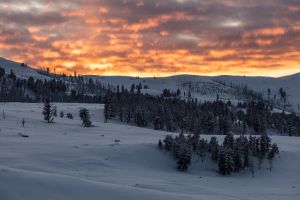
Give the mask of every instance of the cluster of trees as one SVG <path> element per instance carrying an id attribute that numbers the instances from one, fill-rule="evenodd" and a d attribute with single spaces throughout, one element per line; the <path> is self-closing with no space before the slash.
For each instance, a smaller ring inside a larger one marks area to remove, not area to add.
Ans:
<path id="1" fill-rule="evenodd" d="M 229 175 L 233 172 L 238 172 L 244 169 L 250 169 L 253 177 L 255 172 L 255 164 L 256 162 L 260 170 L 262 163 L 266 158 L 269 162 L 269 168 L 271 172 L 273 166 L 272 162 L 276 154 L 280 154 L 278 147 L 275 143 L 271 144 L 271 138 L 264 134 L 259 137 L 249 136 L 251 137 L 241 136 L 236 138 L 230 134 L 225 137 L 223 142 L 220 145 L 216 137 L 211 137 L 210 141 L 200 138 L 199 134 L 195 134 L 186 136 L 182 133 L 175 137 L 167 135 L 163 141 L 159 140 L 158 147 L 167 151 L 175 158 L 177 165 L 177 169 L 181 171 L 186 171 L 191 163 L 193 156 L 197 156 L 201 158 L 202 162 L 204 162 L 205 158 L 209 157 L 217 163 L 220 175 Z"/>
<path id="2" fill-rule="evenodd" d="M 57 117 L 57 113 L 56 106 L 55 106 L 50 102 L 50 98 L 49 97 L 45 98 L 45 99 L 42 113 L 44 117 L 44 120 L 48 122 L 46 123 L 53 123 L 54 121 L 54 117 Z M 83 126 L 86 127 L 91 127 L 92 125 L 92 121 L 91 123 L 89 111 L 85 108 L 81 108 L 79 111 L 79 116 L 82 121 Z M 69 119 L 73 119 L 73 115 L 71 113 L 67 113 L 66 116 Z M 64 117 L 64 113 L 62 110 L 60 113 L 60 117 L 62 118 Z"/>
<path id="3" fill-rule="evenodd" d="M 123 87 L 117 87 L 116 90 L 107 90 L 104 99 L 105 106 L 104 113 L 105 120 L 113 119 L 117 119 L 123 122 L 134 124 L 141 127 L 149 127 L 158 130 L 164 130 L 172 132 L 177 132 L 201 134 L 222 134 L 226 135 L 230 133 L 241 134 L 251 133 L 252 134 L 262 134 L 269 130 L 274 130 L 284 135 L 291 135 L 300 136 L 300 118 L 292 113 L 287 113 L 283 112 L 279 113 L 273 112 L 273 107 L 263 101 L 254 100 L 234 105 L 229 101 L 225 102 L 218 99 L 211 102 L 201 102 L 196 99 L 183 99 L 180 95 L 180 91 L 174 92 L 165 89 L 161 96 L 154 96 L 142 93 L 134 87 L 129 91 Z"/>

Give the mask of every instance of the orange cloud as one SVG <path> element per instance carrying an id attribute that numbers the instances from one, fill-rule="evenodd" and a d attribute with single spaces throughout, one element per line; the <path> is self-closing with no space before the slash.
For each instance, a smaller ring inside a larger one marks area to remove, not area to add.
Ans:
<path id="1" fill-rule="evenodd" d="M 175 1 L 171 0 L 165 1 L 121 0 L 111 1 L 107 0 L 99 1 L 88 0 L 84 2 L 78 1 L 49 1 L 46 5 L 36 7 L 38 0 L 21 1 L 11 0 L 0 3 L 0 42 L 1 56 L 28 63 L 37 67 L 49 67 L 57 72 L 72 73 L 76 71 L 81 74 L 164 76 L 182 73 L 216 75 L 223 74 L 280 76 L 300 71 L 300 27 L 297 13 L 300 6 L 297 2 L 280 2 L 261 5 L 259 0 L 254 0 L 250 4 L 243 1 Z M 8 5 L 6 10 L 1 9 L 4 4 Z M 25 9 L 19 9 L 24 3 Z"/>

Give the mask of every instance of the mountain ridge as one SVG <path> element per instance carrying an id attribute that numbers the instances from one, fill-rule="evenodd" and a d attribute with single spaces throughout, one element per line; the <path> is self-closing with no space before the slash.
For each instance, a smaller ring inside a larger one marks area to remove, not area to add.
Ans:
<path id="1" fill-rule="evenodd" d="M 278 77 L 266 76 L 249 76 L 224 74 L 211 76 L 209 75 L 188 74 L 182 73 L 184 74 L 179 74 L 167 76 L 158 76 L 154 78 L 170 78 L 175 77 L 173 78 L 180 77 L 194 77 L 207 78 L 226 77 L 236 77 L 245 78 L 243 77 L 252 78 L 269 78 L 278 79 L 291 77 L 295 77 L 300 78 L 300 69 L 299 72 L 294 74 L 286 75 Z M 104 77 L 120 77 L 133 78 L 137 78 L 134 76 L 114 75 L 103 75 L 89 74 L 85 74 L 81 76 L 90 76 L 95 77 L 93 76 Z M 0 67 L 3 66 L 5 67 L 5 65 L 3 65 L 3 62 L 6 62 L 15 65 L 20 65 L 23 63 L 15 61 L 2 57 L 0 57 Z M 27 65 L 26 67 L 29 69 L 36 70 L 34 71 L 39 71 L 40 69 Z M 139 77 L 145 79 L 151 79 L 155 77 L 153 77 Z"/>
<path id="2" fill-rule="evenodd" d="M 265 99 L 274 98 L 280 103 L 281 99 L 279 98 L 280 94 L 278 90 L 283 89 L 287 94 L 287 103 L 286 105 L 297 113 L 300 113 L 299 103 L 300 105 L 300 92 L 299 88 L 300 82 L 300 72 L 292 75 L 280 77 L 250 76 L 236 76 L 230 75 L 210 76 L 192 75 L 184 74 L 165 77 L 142 77 L 120 76 L 82 75 L 86 80 L 91 79 L 96 80 L 109 85 L 122 85 L 128 89 L 133 85 L 143 85 L 143 92 L 155 95 L 160 95 L 163 89 L 168 89 L 175 92 L 179 89 L 186 95 L 191 92 L 192 97 L 205 101 L 215 100 L 219 94 L 224 100 L 237 101 L 241 101 L 242 99 L 236 95 L 236 90 L 232 85 L 236 87 L 247 87 L 257 92 L 262 93 Z M 31 76 L 37 79 L 49 79 L 52 77 L 46 74 L 47 72 L 36 69 L 29 66 L 0 57 L 0 67 L 3 67 L 8 75 L 12 69 L 19 78 L 28 78 Z M 52 78 L 56 78 L 54 75 Z M 270 95 L 268 92 L 270 89 Z"/>

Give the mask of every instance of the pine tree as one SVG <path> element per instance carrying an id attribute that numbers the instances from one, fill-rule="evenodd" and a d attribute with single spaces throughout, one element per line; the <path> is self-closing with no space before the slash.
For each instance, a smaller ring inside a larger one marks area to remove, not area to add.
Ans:
<path id="1" fill-rule="evenodd" d="M 273 162 L 272 162 L 275 156 L 275 154 L 279 154 L 279 149 L 277 145 L 277 144 L 274 143 L 271 148 L 270 152 L 268 154 L 268 158 L 270 166 L 270 171 L 272 171 L 273 166 Z"/>
<path id="2" fill-rule="evenodd" d="M 250 136 L 249 139 L 249 149 L 251 156 L 257 156 L 256 151 L 257 153 L 256 146 L 256 138 L 252 136 Z"/>
<path id="3" fill-rule="evenodd" d="M 229 134 L 225 136 L 223 144 L 224 147 L 229 149 L 233 149 L 234 140 L 234 136 L 231 134 Z"/>
<path id="4" fill-rule="evenodd" d="M 84 108 L 79 111 L 79 115 L 82 121 L 82 123 L 84 126 L 85 127 L 91 127 L 92 124 L 90 120 L 90 116 L 89 111 L 85 108 Z"/>
<path id="5" fill-rule="evenodd" d="M 60 117 L 63 118 L 64 116 L 64 112 L 62 111 L 60 111 Z"/>
<path id="6" fill-rule="evenodd" d="M 218 163 L 219 171 L 223 176 L 228 175 L 230 175 L 234 168 L 234 165 L 232 156 L 228 149 L 222 149 L 219 154 L 218 157 Z"/>
<path id="7" fill-rule="evenodd" d="M 200 136 L 198 135 L 200 134 L 193 134 L 190 138 L 189 142 L 192 146 L 192 148 L 194 152 L 198 149 Z"/>
<path id="8" fill-rule="evenodd" d="M 211 154 L 212 160 L 217 161 L 218 159 L 218 151 L 219 147 L 218 142 L 216 137 L 211 137 L 211 141 L 210 139 L 208 150 Z"/>
<path id="9" fill-rule="evenodd" d="M 104 114 L 105 122 L 106 124 L 110 116 L 109 111 L 109 106 L 108 101 L 106 104 L 105 102 L 104 109 Z"/>
<path id="10" fill-rule="evenodd" d="M 56 117 L 57 117 L 57 107 L 55 106 L 53 106 L 53 116 Z"/>
<path id="11" fill-rule="evenodd" d="M 177 156 L 176 154 L 177 164 L 177 169 L 180 171 L 186 171 L 188 169 L 188 165 L 191 163 L 192 155 L 191 149 L 188 143 L 182 143 L 177 150 Z"/>
<path id="12" fill-rule="evenodd" d="M 254 178 L 255 170 L 254 160 L 253 155 L 250 155 L 249 160 L 249 167 L 253 178 Z"/>
<path id="13" fill-rule="evenodd" d="M 206 155 L 207 149 L 207 141 L 203 139 L 202 138 L 199 142 L 197 153 L 200 157 L 203 164 L 204 159 Z"/>
<path id="14" fill-rule="evenodd" d="M 174 140 L 172 136 L 171 135 L 167 135 L 164 140 L 163 140 L 166 151 L 170 151 L 172 149 Z"/>
<path id="15" fill-rule="evenodd" d="M 44 121 L 45 119 L 48 123 L 52 123 L 53 121 L 54 108 L 50 101 L 50 98 L 48 97 L 46 98 L 45 98 L 43 110 L 42 114 L 44 115 Z"/>
<path id="16" fill-rule="evenodd" d="M 261 165 L 263 161 L 263 160 L 268 153 L 269 152 L 270 144 L 270 138 L 265 134 L 264 134 L 260 136 L 259 141 L 259 150 L 258 155 L 259 165 L 259 169 L 261 169 Z"/>
<path id="17" fill-rule="evenodd" d="M 158 147 L 161 151 L 163 149 L 163 145 L 161 140 L 160 139 L 158 143 Z"/>
<path id="18" fill-rule="evenodd" d="M 243 169 L 244 164 L 243 163 L 242 154 L 240 150 L 239 146 L 236 146 L 233 151 L 233 156 L 234 166 L 234 170 L 235 172 L 239 172 L 242 167 Z"/>
<path id="19" fill-rule="evenodd" d="M 192 155 L 190 147 L 186 144 L 184 144 L 179 150 L 177 157 L 176 156 L 177 162 L 177 169 L 181 171 L 186 171 L 188 168 L 188 166 L 191 162 Z"/>
<path id="20" fill-rule="evenodd" d="M 243 156 L 243 167 L 248 167 L 249 165 L 249 143 L 247 137 L 243 136 L 239 137 L 241 138 L 241 146 L 240 148 L 242 152 Z"/>

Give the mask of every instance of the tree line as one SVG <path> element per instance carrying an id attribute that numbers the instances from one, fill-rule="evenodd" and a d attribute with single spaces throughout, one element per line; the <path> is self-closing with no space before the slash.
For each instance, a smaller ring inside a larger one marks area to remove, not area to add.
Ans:
<path id="1" fill-rule="evenodd" d="M 17 78 L 12 69 L 9 74 L 5 74 L 5 70 L 0 67 L 0 101 L 37 102 L 43 102 L 48 97 L 55 102 L 105 103 L 105 107 L 104 112 L 105 120 L 116 119 L 126 123 L 134 124 L 141 127 L 146 127 L 173 132 L 195 133 L 202 134 L 245 134 L 247 133 L 260 134 L 273 130 L 283 135 L 300 136 L 300 118 L 293 113 L 281 112 L 274 112 L 272 105 L 261 99 L 259 94 L 254 93 L 248 89 L 240 90 L 241 95 L 247 97 L 247 101 L 241 102 L 234 106 L 230 101 L 225 102 L 217 95 L 216 100 L 208 102 L 200 101 L 196 98 L 191 98 L 191 94 L 185 94 L 178 89 L 174 92 L 167 89 L 163 90 L 161 95 L 155 96 L 142 93 L 142 90 L 149 87 L 141 84 L 133 85 L 128 89 L 123 86 L 113 86 L 79 76 L 70 77 L 60 76 L 43 80 L 33 78 L 23 79 Z"/>
<path id="2" fill-rule="evenodd" d="M 52 78 L 42 80 L 31 77 L 27 79 L 17 77 L 12 69 L 9 74 L 5 74 L 5 69 L 0 67 L 0 102 L 43 102 L 48 96 L 53 101 L 60 102 L 98 103 L 103 102 L 102 98 L 105 91 L 111 86 L 107 85 L 103 85 L 101 82 L 91 79 L 86 79 L 82 76 L 72 77 L 56 76 Z"/>
<path id="3" fill-rule="evenodd" d="M 179 91 L 175 92 L 165 89 L 160 96 L 155 96 L 141 93 L 141 86 L 133 85 L 130 90 L 119 86 L 114 90 L 107 90 L 103 99 L 105 104 L 104 115 L 106 121 L 112 119 L 121 121 L 127 123 L 134 124 L 141 127 L 147 127 L 159 130 L 163 130 L 172 132 L 176 132 L 198 134 L 220 134 L 227 135 L 231 133 L 238 134 L 263 134 L 269 131 L 274 131 L 280 133 L 281 135 L 300 136 L 300 118 L 293 113 L 281 112 L 274 112 L 273 107 L 264 101 L 252 100 L 240 102 L 235 105 L 229 101 L 225 102 L 218 99 L 214 101 L 200 101 L 196 98 L 182 98 Z"/>

